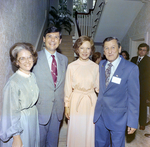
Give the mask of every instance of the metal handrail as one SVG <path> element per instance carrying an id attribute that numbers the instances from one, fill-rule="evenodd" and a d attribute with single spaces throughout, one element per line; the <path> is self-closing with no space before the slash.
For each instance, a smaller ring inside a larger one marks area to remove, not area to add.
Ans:
<path id="1" fill-rule="evenodd" d="M 104 0 L 101 2 L 99 6 L 97 6 L 99 0 L 96 0 L 95 4 L 93 9 L 89 9 L 89 12 L 87 13 L 78 13 L 76 10 L 75 15 L 75 22 L 78 35 L 79 38 L 82 35 L 86 35 L 90 37 L 94 37 L 94 34 L 98 25 L 98 23 L 100 19 L 103 8 L 105 3 Z M 99 12 L 98 10 L 95 14 L 96 6 L 99 7 Z M 80 17 L 80 21 L 79 23 L 79 19 Z"/>

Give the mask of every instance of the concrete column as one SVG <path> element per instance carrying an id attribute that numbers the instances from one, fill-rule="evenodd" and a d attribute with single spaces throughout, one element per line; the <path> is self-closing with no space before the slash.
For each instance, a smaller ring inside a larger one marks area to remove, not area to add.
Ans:
<path id="1" fill-rule="evenodd" d="M 67 9 L 71 12 L 71 16 L 73 13 L 73 0 L 67 0 Z"/>
<path id="2" fill-rule="evenodd" d="M 93 7 L 93 0 L 87 0 L 87 11 L 88 13 L 90 8 L 91 10 Z"/>

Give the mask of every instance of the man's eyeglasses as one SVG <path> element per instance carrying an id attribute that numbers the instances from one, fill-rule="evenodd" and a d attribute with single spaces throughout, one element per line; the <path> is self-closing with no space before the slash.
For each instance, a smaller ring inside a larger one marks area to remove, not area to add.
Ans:
<path id="1" fill-rule="evenodd" d="M 139 49 L 139 51 L 144 51 L 144 52 L 148 50 L 143 49 Z"/>

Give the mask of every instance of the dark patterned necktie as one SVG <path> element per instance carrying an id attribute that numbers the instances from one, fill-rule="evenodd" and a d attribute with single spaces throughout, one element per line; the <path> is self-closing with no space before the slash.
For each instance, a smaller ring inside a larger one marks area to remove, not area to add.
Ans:
<path id="1" fill-rule="evenodd" d="M 109 63 L 107 69 L 105 71 L 105 79 L 106 77 L 105 81 L 106 87 L 108 86 L 109 82 L 109 80 L 111 72 L 111 67 L 113 66 L 112 63 Z"/>
<path id="2" fill-rule="evenodd" d="M 51 72 L 53 79 L 55 87 L 56 87 L 57 77 L 57 64 L 55 58 L 55 56 L 53 55 L 51 55 L 53 59 L 52 60 L 51 68 Z"/>
<path id="3" fill-rule="evenodd" d="M 139 57 L 137 64 L 138 65 L 140 63 L 141 59 L 141 57 Z"/>

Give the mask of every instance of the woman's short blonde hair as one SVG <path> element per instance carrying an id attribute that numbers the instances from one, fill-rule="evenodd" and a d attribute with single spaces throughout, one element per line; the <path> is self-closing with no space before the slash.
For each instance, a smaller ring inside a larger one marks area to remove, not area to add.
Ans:
<path id="1" fill-rule="evenodd" d="M 22 50 L 24 49 L 27 50 L 32 54 L 33 58 L 33 62 L 36 63 L 37 59 L 38 56 L 34 46 L 32 44 L 23 42 L 21 43 L 15 43 L 10 49 L 10 53 L 9 51 L 10 55 L 10 59 L 13 64 L 17 67 L 19 66 L 16 64 L 17 62 L 18 53 Z"/>
<path id="2" fill-rule="evenodd" d="M 81 45 L 86 41 L 89 41 L 91 45 L 91 55 L 93 55 L 95 51 L 95 48 L 93 40 L 87 36 L 80 36 L 76 41 L 73 47 L 74 49 L 74 51 L 78 57 L 79 55 L 78 50 Z"/>

